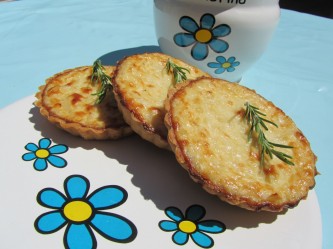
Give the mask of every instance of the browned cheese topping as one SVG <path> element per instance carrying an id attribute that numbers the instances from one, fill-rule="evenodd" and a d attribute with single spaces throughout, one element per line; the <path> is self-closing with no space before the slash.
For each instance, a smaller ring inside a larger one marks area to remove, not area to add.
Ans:
<path id="1" fill-rule="evenodd" d="M 132 128 L 136 132 L 143 138 L 162 148 L 169 148 L 166 136 L 167 132 L 163 121 L 165 113 L 164 104 L 169 88 L 174 86 L 175 82 L 172 73 L 167 72 L 166 67 L 167 62 L 170 58 L 176 64 L 189 70 L 186 78 L 193 79 L 203 76 L 210 76 L 196 68 L 181 61 L 161 53 L 147 53 L 129 56 L 118 63 L 114 79 L 114 90 L 118 105 L 123 114 L 126 121 Z"/>
<path id="2" fill-rule="evenodd" d="M 119 111 L 111 91 L 107 96 L 105 100 L 100 104 L 96 105 L 96 96 L 92 94 L 97 92 L 100 86 L 91 82 L 92 67 L 87 66 L 67 70 L 57 74 L 46 80 L 46 84 L 40 87 L 40 91 L 36 95 L 37 99 L 36 104 L 40 109 L 41 114 L 49 119 L 53 123 L 65 130 L 75 135 L 79 135 L 86 139 L 115 139 L 131 133 L 131 129 L 124 121 L 122 115 Z M 108 65 L 105 69 L 107 74 L 112 75 L 115 68 Z"/>
<path id="3" fill-rule="evenodd" d="M 316 157 L 312 151 L 308 141 L 292 120 L 284 112 L 252 90 L 235 83 L 230 83 L 222 80 L 209 78 L 201 78 L 181 85 L 175 90 L 171 90 L 166 106 L 167 113 L 166 118 L 166 124 L 169 130 L 169 142 L 179 162 L 189 173 L 194 180 L 202 185 L 209 192 L 218 196 L 223 200 L 250 210 L 257 210 L 280 211 L 288 207 L 296 206 L 300 200 L 306 198 L 308 192 L 315 184 L 314 178 L 317 173 L 315 165 Z M 266 165 L 260 167 L 260 159 L 257 140 L 255 136 L 249 143 L 248 138 L 249 124 L 244 120 L 245 108 L 245 102 L 251 103 L 267 115 L 267 119 L 277 124 L 278 128 L 268 123 L 269 129 L 265 134 L 270 141 L 281 144 L 292 146 L 292 149 L 279 149 L 292 156 L 294 165 L 288 165 L 275 157 L 266 159 Z"/>

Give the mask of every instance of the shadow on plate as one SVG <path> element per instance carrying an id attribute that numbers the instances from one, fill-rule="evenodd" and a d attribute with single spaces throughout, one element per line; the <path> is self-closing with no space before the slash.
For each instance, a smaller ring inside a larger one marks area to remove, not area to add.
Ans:
<path id="1" fill-rule="evenodd" d="M 118 161 L 120 165 L 126 167 L 127 172 L 132 175 L 132 184 L 137 187 L 145 200 L 153 202 L 158 209 L 163 210 L 170 206 L 175 206 L 179 208 L 184 212 L 188 207 L 194 204 L 198 204 L 206 208 L 206 215 L 205 219 L 217 219 L 225 223 L 227 229 L 233 230 L 240 227 L 247 228 L 253 228 L 258 226 L 263 223 L 269 224 L 274 222 L 278 217 L 285 213 L 255 212 L 249 211 L 226 203 L 221 201 L 216 197 L 205 192 L 200 185 L 191 180 L 188 174 L 177 162 L 173 153 L 170 151 L 160 149 L 136 135 L 135 134 L 115 141 L 90 141 L 77 137 L 71 135 L 48 122 L 45 118 L 41 116 L 37 107 L 30 108 L 30 120 L 34 125 L 35 130 L 39 131 L 43 137 L 50 138 L 54 143 L 61 144 L 66 144 L 70 149 L 81 148 L 88 150 L 96 149 L 103 152 L 106 157 L 114 159 Z M 144 47 L 132 48 L 111 52 L 100 57 L 103 64 L 108 65 L 115 65 L 117 61 L 128 55 L 133 54 L 147 52 L 160 52 L 159 47 L 155 46 L 148 46 Z M 98 167 L 97 163 L 92 167 Z"/>
<path id="2" fill-rule="evenodd" d="M 285 213 L 255 212 L 249 211 L 226 203 L 221 201 L 216 197 L 205 192 L 200 185 L 192 181 L 187 173 L 177 162 L 172 152 L 160 149 L 139 137 L 138 135 L 134 135 L 113 141 L 108 140 L 104 141 L 88 141 L 81 138 L 73 136 L 51 124 L 43 117 L 40 114 L 38 108 L 34 107 L 30 111 L 31 116 L 30 121 L 34 124 L 34 128 L 44 137 L 50 138 L 54 143 L 61 144 L 66 144 L 70 149 L 81 148 L 88 150 L 96 149 L 103 152 L 106 157 L 114 159 L 118 161 L 120 165 L 126 167 L 127 172 L 132 175 L 132 184 L 137 187 L 145 200 L 153 202 L 158 209 L 163 210 L 170 206 L 175 206 L 179 208 L 184 212 L 188 207 L 194 204 L 198 204 L 206 208 L 206 215 L 205 219 L 216 219 L 222 221 L 226 225 L 228 229 L 234 230 L 240 227 L 247 228 L 253 228 L 257 227 L 261 224 L 269 224 L 274 222 L 278 217 Z M 92 167 L 98 167 L 97 163 Z"/>

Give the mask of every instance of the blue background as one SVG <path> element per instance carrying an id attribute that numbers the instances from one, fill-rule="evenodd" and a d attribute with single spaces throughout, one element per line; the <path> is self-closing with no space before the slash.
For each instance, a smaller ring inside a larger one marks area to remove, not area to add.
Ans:
<path id="1" fill-rule="evenodd" d="M 91 65 L 96 58 L 107 58 L 111 52 L 120 57 L 126 53 L 148 49 L 157 49 L 153 19 L 153 0 L 98 0 L 94 1 L 80 0 L 42 0 L 26 0 L 24 1 L 0 2 L 0 109 L 22 98 L 35 94 L 39 86 L 43 84 L 46 78 L 66 69 L 84 65 Z M 331 200 L 333 185 L 333 168 L 332 164 L 333 144 L 332 124 L 333 120 L 333 61 L 333 20 L 282 9 L 280 23 L 266 52 L 250 71 L 244 75 L 241 84 L 252 88 L 284 110 L 296 123 L 311 143 L 312 149 L 318 157 L 317 168 L 321 174 L 317 178 L 316 191 L 321 208 L 323 227 L 323 249 L 333 249 L 333 205 Z"/>

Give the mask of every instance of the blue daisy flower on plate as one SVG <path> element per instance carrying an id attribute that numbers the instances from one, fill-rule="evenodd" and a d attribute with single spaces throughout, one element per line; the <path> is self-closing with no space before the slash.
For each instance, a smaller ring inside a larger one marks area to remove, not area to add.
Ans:
<path id="1" fill-rule="evenodd" d="M 34 160 L 34 164 L 33 165 L 36 170 L 41 171 L 45 170 L 48 166 L 48 164 L 50 164 L 58 168 L 62 168 L 66 166 L 67 165 L 67 161 L 61 157 L 57 156 L 57 154 L 61 154 L 66 152 L 67 150 L 68 152 L 68 147 L 66 145 L 60 144 L 52 146 L 51 147 L 52 141 L 48 138 L 43 138 L 39 140 L 38 145 L 37 145 L 33 143 L 28 143 L 25 147 L 26 151 L 27 150 L 31 152 L 26 153 L 21 157 L 25 161 L 30 161 Z"/>
<path id="2" fill-rule="evenodd" d="M 75 248 L 86 249 L 97 248 L 97 242 L 93 231 L 97 232 L 105 238 L 111 241 L 121 243 L 127 243 L 135 239 L 137 232 L 135 225 L 126 218 L 114 213 L 104 212 L 103 210 L 117 207 L 124 203 L 127 199 L 127 193 L 125 189 L 115 185 L 109 185 L 97 189 L 88 195 L 90 184 L 87 178 L 79 175 L 71 175 L 64 182 L 65 195 L 54 188 L 45 188 L 38 193 L 37 200 L 40 205 L 54 210 L 40 215 L 35 222 L 35 228 L 39 233 L 46 234 L 50 234 L 56 232 L 66 226 L 63 239 L 65 248 Z"/>
<path id="3" fill-rule="evenodd" d="M 193 45 L 191 52 L 192 57 L 196 60 L 203 60 L 207 57 L 209 52 L 209 48 L 218 53 L 223 53 L 229 48 L 229 44 L 225 41 L 219 38 L 227 36 L 231 33 L 231 28 L 226 24 L 221 24 L 215 27 L 215 17 L 211 14 L 203 14 L 200 20 L 199 26 L 194 19 L 188 16 L 184 16 L 180 18 L 179 23 L 180 27 L 187 32 L 177 33 L 174 37 L 174 41 L 178 46 L 183 47 L 187 47 Z"/>
<path id="4" fill-rule="evenodd" d="M 225 71 L 230 72 L 232 72 L 236 69 L 234 68 L 240 65 L 240 62 L 236 61 L 236 58 L 234 57 L 230 57 L 227 59 L 223 56 L 219 56 L 217 57 L 216 58 L 216 62 L 210 62 L 206 65 L 211 68 L 216 68 L 215 73 L 217 74 L 221 74 L 225 72 Z"/>
<path id="5" fill-rule="evenodd" d="M 224 232 L 226 228 L 222 222 L 214 220 L 202 220 L 206 213 L 204 207 L 197 205 L 192 205 L 186 210 L 185 215 L 178 208 L 174 207 L 170 207 L 165 210 L 165 214 L 172 220 L 163 220 L 159 222 L 159 226 L 163 231 L 170 232 L 174 232 L 172 238 L 172 239 L 175 244 L 182 245 L 186 244 L 190 237 L 194 243 L 203 248 L 211 248 L 214 244 L 213 239 L 205 233 L 211 233 L 215 234 Z"/>

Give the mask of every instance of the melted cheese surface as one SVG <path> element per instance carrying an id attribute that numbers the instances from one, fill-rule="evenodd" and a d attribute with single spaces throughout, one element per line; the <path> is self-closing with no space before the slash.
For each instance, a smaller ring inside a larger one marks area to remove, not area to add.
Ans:
<path id="1" fill-rule="evenodd" d="M 279 210 L 284 206 L 293 206 L 301 199 L 305 198 L 310 188 L 314 186 L 314 177 L 316 173 L 315 163 L 316 159 L 307 140 L 291 119 L 281 110 L 253 91 L 234 83 L 230 83 L 216 79 L 200 79 L 189 83 L 176 91 L 169 101 L 170 106 L 167 114 L 172 140 L 179 160 L 195 180 L 203 184 L 207 191 L 217 194 L 223 199 L 233 204 L 244 206 L 249 209 L 264 209 Z M 275 157 L 271 160 L 267 155 L 265 167 L 260 167 L 260 154 L 258 148 L 257 137 L 254 136 L 249 143 L 248 138 L 249 125 L 244 118 L 246 101 L 259 108 L 261 112 L 265 113 L 267 119 L 276 123 L 279 128 L 267 123 L 269 130 L 264 133 L 268 140 L 275 143 L 293 146 L 293 149 L 275 148 L 293 157 L 294 166 L 288 165 Z"/>
<path id="2" fill-rule="evenodd" d="M 167 72 L 166 64 L 169 59 L 176 64 L 189 70 L 187 74 L 187 79 L 194 79 L 203 76 L 210 76 L 200 70 L 181 61 L 161 53 L 147 53 L 143 54 L 133 55 L 125 58 L 117 65 L 117 69 L 114 80 L 115 89 L 115 93 L 123 106 L 129 114 L 134 116 L 139 123 L 139 126 L 129 120 L 132 117 L 125 118 L 135 131 L 142 134 L 148 141 L 152 139 L 144 135 L 142 130 L 146 130 L 159 136 L 166 141 L 166 137 L 167 131 L 164 124 L 164 117 L 165 113 L 164 104 L 169 89 L 175 84 L 172 72 Z"/>
<path id="3" fill-rule="evenodd" d="M 84 66 L 64 71 L 53 76 L 46 80 L 46 84 L 40 87 L 40 91 L 36 95 L 37 99 L 36 104 L 41 109 L 41 113 L 51 121 L 60 127 L 74 134 L 82 136 L 86 138 L 93 138 L 100 139 L 115 138 L 121 135 L 130 133 L 130 128 L 125 122 L 112 95 L 113 93 L 109 91 L 102 103 L 96 105 L 97 96 L 95 94 L 100 89 L 100 84 L 92 84 L 91 80 L 92 70 L 92 66 Z M 105 66 L 105 73 L 112 75 L 115 69 L 113 66 Z"/>

